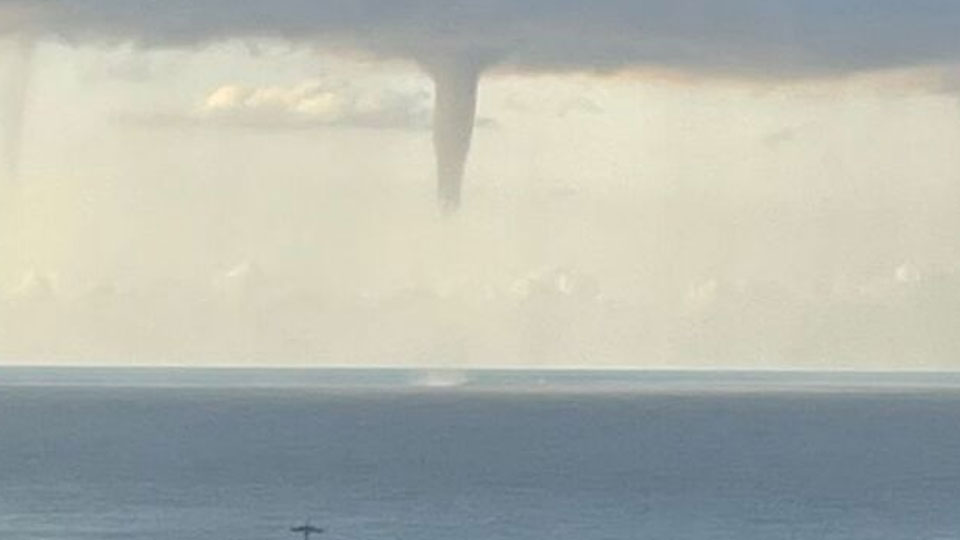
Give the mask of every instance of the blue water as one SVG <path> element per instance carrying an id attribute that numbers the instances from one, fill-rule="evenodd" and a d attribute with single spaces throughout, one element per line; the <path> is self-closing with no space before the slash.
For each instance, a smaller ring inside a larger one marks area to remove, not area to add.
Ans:
<path id="1" fill-rule="evenodd" d="M 154 384 L 101 374 L 77 384 L 32 384 L 28 376 L 0 371 L 0 410 L 0 540 L 92 539 L 257 540 L 296 538 L 286 529 L 308 518 L 329 528 L 328 540 L 425 539 L 838 539 L 960 539 L 960 391 L 909 384 L 901 391 L 889 380 L 879 389 L 768 385 L 769 380 L 712 390 L 706 374 L 698 389 L 689 381 L 679 389 L 665 376 L 629 390 L 567 385 L 496 389 L 410 387 L 380 373 L 369 386 L 347 384 L 283 386 L 220 385 L 194 380 L 192 385 Z"/>

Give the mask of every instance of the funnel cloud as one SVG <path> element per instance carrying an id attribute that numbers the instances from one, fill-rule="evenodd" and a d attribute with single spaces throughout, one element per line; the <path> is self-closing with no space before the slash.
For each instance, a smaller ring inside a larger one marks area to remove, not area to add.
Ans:
<path id="1" fill-rule="evenodd" d="M 436 102 L 434 116 L 434 143 L 436 153 L 439 203 L 443 211 L 449 213 L 457 210 L 460 206 L 462 186 L 475 123 L 480 68 L 470 62 L 460 61 L 433 68 L 431 72 L 435 81 Z"/>

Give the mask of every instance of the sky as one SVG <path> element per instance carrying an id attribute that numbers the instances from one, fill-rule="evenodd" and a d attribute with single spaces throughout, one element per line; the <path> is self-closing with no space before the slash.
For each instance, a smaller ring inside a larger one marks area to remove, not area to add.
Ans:
<path id="1" fill-rule="evenodd" d="M 284 1 L 238 4 L 224 1 L 8 0 L 0 2 L 0 171 L 0 363 L 91 365 L 367 365 L 790 369 L 960 369 L 960 218 L 955 210 L 960 198 L 960 46 L 951 33 L 960 21 L 960 6 L 944 1 L 754 1 L 539 1 Z M 460 209 L 445 215 L 437 209 L 434 102 L 453 65 L 482 74 Z"/>

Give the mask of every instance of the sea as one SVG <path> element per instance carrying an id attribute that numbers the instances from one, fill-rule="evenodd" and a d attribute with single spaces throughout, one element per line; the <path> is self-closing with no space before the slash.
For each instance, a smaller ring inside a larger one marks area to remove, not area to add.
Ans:
<path id="1" fill-rule="evenodd" d="M 0 540 L 278 540 L 303 538 L 289 529 L 307 522 L 326 531 L 312 540 L 344 540 L 891 539 L 914 540 L 960 538 L 960 376 L 953 374 L 674 372 L 547 370 L 356 369 L 124 369 L 0 368 Z"/>

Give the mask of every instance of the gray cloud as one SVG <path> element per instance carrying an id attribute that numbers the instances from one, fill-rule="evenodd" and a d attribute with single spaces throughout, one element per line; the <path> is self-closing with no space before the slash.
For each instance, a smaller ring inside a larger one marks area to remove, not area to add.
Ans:
<path id="1" fill-rule="evenodd" d="M 522 69 L 614 69 L 632 66 L 662 66 L 695 71 L 762 76 L 801 76 L 957 61 L 960 57 L 960 42 L 954 36 L 960 24 L 960 4 L 946 0 L 920 0 L 909 3 L 895 0 L 737 0 L 722 2 L 707 0 L 521 0 L 487 0 L 480 2 L 441 0 L 276 0 L 272 2 L 238 2 L 230 0 L 7 0 L 0 11 L 0 32 L 23 31 L 58 36 L 69 41 L 136 42 L 145 46 L 183 46 L 234 38 L 278 38 L 334 48 L 354 49 L 379 55 L 410 58 L 427 63 L 450 54 Z"/>

